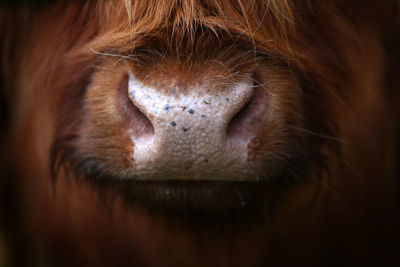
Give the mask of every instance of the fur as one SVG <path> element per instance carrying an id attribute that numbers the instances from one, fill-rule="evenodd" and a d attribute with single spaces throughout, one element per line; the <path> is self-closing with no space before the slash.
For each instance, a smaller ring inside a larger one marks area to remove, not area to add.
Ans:
<path id="1" fill-rule="evenodd" d="M 396 113 L 400 96 L 398 92 L 398 1 L 360 1 L 214 0 L 133 0 L 61 1 L 39 7 L 30 5 L 3 7 L 0 13 L 1 90 L 0 103 L 8 103 L 0 117 L 2 150 L 1 159 L 0 200 L 0 254 L 9 255 L 6 259 L 10 266 L 42 265 L 95 266 L 125 265 L 210 266 L 315 265 L 382 265 L 398 259 L 396 244 L 398 239 L 398 149 L 399 123 Z M 215 63 L 196 71 L 230 78 L 230 84 L 238 81 L 243 74 L 257 67 L 263 77 L 254 77 L 283 87 L 272 120 L 276 126 L 263 134 L 274 137 L 252 145 L 253 157 L 268 170 L 277 170 L 274 185 L 267 183 L 238 185 L 200 184 L 188 191 L 191 185 L 176 183 L 159 185 L 159 191 L 148 190 L 151 185 L 117 181 L 121 172 L 106 173 L 111 168 L 124 169 L 128 153 L 122 130 L 125 121 L 107 103 L 107 89 L 100 86 L 97 97 L 90 93 L 98 76 L 107 70 L 111 77 L 103 77 L 107 83 L 120 85 L 120 71 L 130 64 L 143 79 L 157 67 L 167 66 L 188 80 L 192 78 L 187 70 L 199 68 L 207 60 Z M 282 166 L 263 157 L 271 148 L 286 160 Z M 187 192 L 212 190 L 211 196 L 202 201 Z M 224 198 L 232 199 L 232 208 L 222 205 Z M 165 197 L 166 192 L 179 195 L 175 198 Z M 181 204 L 183 198 L 190 199 L 190 205 Z M 106 198 L 106 206 L 98 204 Z M 28 240 L 23 247 L 19 240 Z"/>

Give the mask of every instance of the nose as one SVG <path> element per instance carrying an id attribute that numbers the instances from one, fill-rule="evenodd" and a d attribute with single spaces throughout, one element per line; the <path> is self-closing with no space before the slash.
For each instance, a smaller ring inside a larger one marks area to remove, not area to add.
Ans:
<path id="1" fill-rule="evenodd" d="M 224 88 L 213 89 L 196 86 L 182 89 L 174 85 L 168 88 L 155 88 L 146 86 L 132 74 L 129 74 L 128 95 L 135 107 L 142 113 L 140 118 L 132 118 L 138 128 L 143 121 L 143 114 L 153 127 L 148 131 L 132 132 L 131 137 L 133 144 L 133 167 L 138 179 L 150 180 L 169 179 L 177 180 L 182 179 L 199 180 L 232 179 L 236 172 L 242 172 L 246 169 L 245 165 L 247 154 L 247 141 L 245 137 L 238 141 L 238 137 L 228 134 L 228 132 L 242 132 L 238 128 L 246 126 L 239 123 L 231 123 L 232 119 L 243 109 L 253 96 L 254 92 L 252 84 L 249 79 Z"/>

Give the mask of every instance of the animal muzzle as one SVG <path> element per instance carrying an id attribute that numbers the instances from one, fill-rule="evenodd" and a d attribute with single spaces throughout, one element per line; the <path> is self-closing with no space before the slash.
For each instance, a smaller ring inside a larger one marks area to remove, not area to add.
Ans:
<path id="1" fill-rule="evenodd" d="M 255 93 L 255 89 L 250 77 L 227 87 L 215 89 L 210 89 L 199 86 L 181 88 L 173 85 L 165 89 L 155 88 L 145 85 L 132 74 L 129 74 L 128 95 L 137 112 L 132 113 L 134 122 L 130 133 L 130 137 L 134 146 L 132 158 L 135 179 L 142 180 L 245 180 L 251 173 L 251 167 L 248 160 L 248 145 L 253 137 L 251 133 L 252 127 L 251 119 L 260 108 L 257 102 L 252 104 Z"/>

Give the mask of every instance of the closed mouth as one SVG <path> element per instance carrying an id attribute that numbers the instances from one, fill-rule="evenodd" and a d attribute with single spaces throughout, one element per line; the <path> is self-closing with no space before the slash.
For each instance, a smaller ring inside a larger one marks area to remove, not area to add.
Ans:
<path id="1" fill-rule="evenodd" d="M 187 220 L 198 223 L 215 223 L 247 221 L 261 216 L 271 218 L 273 211 L 268 203 L 276 202 L 276 197 L 283 196 L 282 191 L 283 187 L 279 185 L 272 185 L 264 181 L 256 182 L 212 181 L 181 181 L 177 180 L 159 181 L 110 180 L 110 179 L 95 180 L 95 182 L 101 196 L 120 196 L 125 204 L 129 207 L 145 209 L 149 214 L 156 215 L 161 215 L 170 219 Z M 88 180 L 93 183 L 93 179 Z"/>

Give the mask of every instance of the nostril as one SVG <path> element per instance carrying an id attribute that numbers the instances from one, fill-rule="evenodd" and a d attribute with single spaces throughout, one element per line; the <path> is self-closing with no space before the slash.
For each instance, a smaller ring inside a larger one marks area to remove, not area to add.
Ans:
<path id="1" fill-rule="evenodd" d="M 228 125 L 227 130 L 227 137 L 232 141 L 246 141 L 250 139 L 255 132 L 263 127 L 262 123 L 264 123 L 262 119 L 263 115 L 266 111 L 268 96 L 266 90 L 261 86 L 256 86 L 254 89 L 254 93 L 252 97 L 246 105 L 237 113 L 233 117 Z"/>
<path id="2" fill-rule="evenodd" d="M 127 126 L 132 135 L 137 138 L 153 136 L 154 134 L 154 128 L 149 118 L 130 100 L 128 90 L 128 85 L 129 77 L 125 76 L 118 90 L 118 94 L 119 104 L 122 110 L 123 116 L 126 121 Z"/>
<path id="3" fill-rule="evenodd" d="M 151 122 L 144 113 L 140 111 L 138 107 L 136 107 L 132 102 L 129 106 L 129 111 L 130 117 L 132 121 L 131 126 L 132 133 L 135 137 L 139 138 L 140 137 L 144 137 L 153 136 L 154 134 L 154 128 Z"/>

